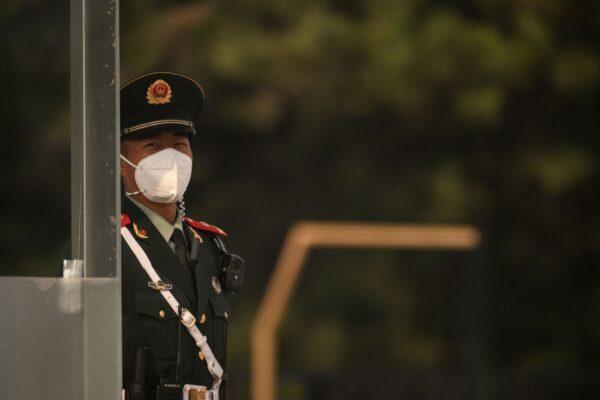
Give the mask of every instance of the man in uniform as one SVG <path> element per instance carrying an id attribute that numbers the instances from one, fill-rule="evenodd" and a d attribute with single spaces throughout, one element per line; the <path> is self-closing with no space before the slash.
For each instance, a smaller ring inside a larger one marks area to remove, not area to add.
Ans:
<path id="1" fill-rule="evenodd" d="M 228 235 L 220 228 L 184 217 L 182 199 L 192 173 L 192 152 L 190 144 L 198 126 L 198 119 L 204 100 L 202 88 L 193 79 L 177 73 L 157 72 L 138 77 L 121 87 L 121 173 L 124 192 L 121 221 L 123 239 L 127 236 L 134 239 L 134 244 L 122 239 L 123 379 L 126 399 L 182 399 L 184 395 L 191 399 L 214 398 L 217 391 L 224 399 L 225 373 L 220 387 L 211 394 L 210 390 L 217 379 L 207 366 L 208 359 L 189 330 L 194 325 L 202 333 L 219 364 L 225 369 L 227 328 L 230 315 L 228 293 L 237 291 L 241 282 L 240 269 L 234 274 L 228 269 L 233 257 L 237 267 L 243 266 L 241 259 L 226 252 L 222 239 Z M 143 264 L 139 249 L 146 256 L 159 279 L 153 279 Z M 166 300 L 165 291 L 173 296 L 178 304 L 177 310 Z"/>

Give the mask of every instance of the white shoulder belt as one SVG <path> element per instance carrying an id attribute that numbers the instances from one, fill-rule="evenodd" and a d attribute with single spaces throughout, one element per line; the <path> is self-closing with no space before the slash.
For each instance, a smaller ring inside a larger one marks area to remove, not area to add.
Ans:
<path id="1" fill-rule="evenodd" d="M 218 394 L 223 374 L 223 369 L 214 355 L 205 337 L 198 328 L 196 324 L 196 319 L 190 311 L 181 307 L 181 315 L 179 312 L 179 303 L 164 284 L 153 267 L 148 257 L 125 225 L 121 229 L 121 234 L 132 251 L 156 287 L 163 287 L 159 291 L 175 313 L 180 316 L 181 323 L 185 326 L 204 356 L 208 370 L 214 380 L 213 386 L 207 395 L 207 399 L 219 400 Z"/>

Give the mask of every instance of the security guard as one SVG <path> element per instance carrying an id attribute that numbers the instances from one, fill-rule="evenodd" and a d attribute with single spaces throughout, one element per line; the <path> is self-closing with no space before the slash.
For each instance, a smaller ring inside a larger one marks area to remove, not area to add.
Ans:
<path id="1" fill-rule="evenodd" d="M 230 317 L 229 293 L 238 291 L 243 277 L 243 260 L 226 252 L 222 239 L 228 235 L 220 228 L 188 218 L 183 214 L 182 199 L 192 173 L 192 153 L 190 142 L 196 131 L 204 99 L 202 87 L 188 76 L 170 72 L 157 72 L 141 76 L 124 85 L 121 90 L 121 173 L 124 192 L 121 221 L 122 245 L 123 382 L 127 399 L 225 399 L 226 373 L 219 377 L 215 375 L 212 357 L 225 369 L 227 328 Z M 194 337 L 192 330 L 197 328 L 201 335 Z M 207 339 L 204 347 L 200 346 L 203 336 Z"/>

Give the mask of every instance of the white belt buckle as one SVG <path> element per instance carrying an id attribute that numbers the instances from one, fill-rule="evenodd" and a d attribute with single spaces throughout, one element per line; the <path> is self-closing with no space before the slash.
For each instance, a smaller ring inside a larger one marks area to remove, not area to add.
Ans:
<path id="1" fill-rule="evenodd" d="M 194 325 L 196 321 L 196 319 L 190 311 L 185 308 L 181 308 L 181 319 L 182 324 L 188 328 L 192 328 Z"/>

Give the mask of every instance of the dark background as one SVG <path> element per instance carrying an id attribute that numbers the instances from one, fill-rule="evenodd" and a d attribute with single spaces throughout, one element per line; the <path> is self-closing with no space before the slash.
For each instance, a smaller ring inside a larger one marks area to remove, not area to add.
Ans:
<path id="1" fill-rule="evenodd" d="M 194 144 L 194 173 L 186 199 L 188 215 L 220 226 L 230 234 L 229 247 L 246 259 L 248 268 L 245 290 L 234 300 L 229 360 L 236 399 L 248 394 L 249 328 L 287 230 L 298 220 L 320 220 L 474 224 L 482 231 L 484 240 L 478 252 L 456 254 L 412 251 L 320 250 L 312 253 L 282 329 L 280 352 L 280 398 L 514 399 L 595 398 L 600 388 L 600 243 L 598 174 L 600 50 L 600 1 L 376 1 L 173 1 L 121 0 L 121 83 L 148 71 L 173 70 L 191 75 L 203 84 L 207 97 L 200 134 Z M 69 2 L 7 0 L 0 7 L 0 133 L 0 179 L 4 192 L 0 245 L 4 275 L 50 275 L 55 271 L 62 244 L 68 235 L 69 193 Z"/>

